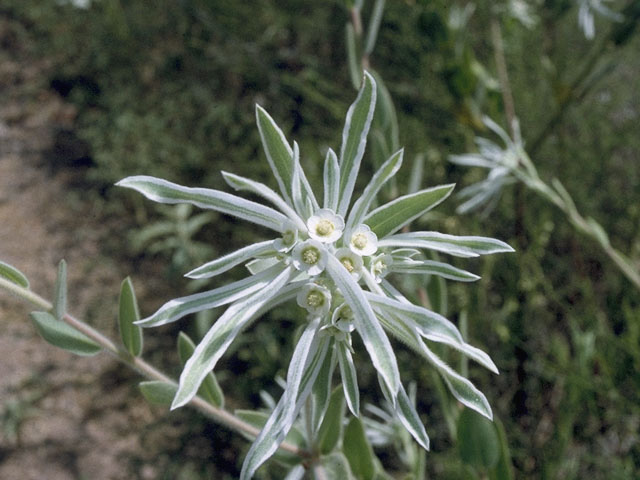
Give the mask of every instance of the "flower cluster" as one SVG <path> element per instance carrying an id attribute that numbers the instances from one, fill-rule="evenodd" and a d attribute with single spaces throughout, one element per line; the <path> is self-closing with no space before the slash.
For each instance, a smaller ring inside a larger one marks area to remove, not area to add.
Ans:
<path id="1" fill-rule="evenodd" d="M 118 185 L 137 190 L 152 200 L 165 203 L 187 203 L 232 215 L 277 232 L 276 238 L 252 244 L 208 263 L 186 274 L 190 279 L 210 278 L 243 264 L 249 269 L 249 277 L 213 290 L 172 300 L 138 324 L 148 327 L 170 323 L 194 312 L 223 305 L 230 305 L 201 341 L 183 370 L 172 408 L 186 404 L 197 392 L 200 385 L 235 338 L 266 311 L 294 298 L 305 314 L 306 323 L 291 358 L 283 394 L 246 457 L 240 478 L 250 478 L 259 466 L 271 456 L 293 424 L 310 395 L 319 413 L 310 420 L 316 430 L 327 406 L 333 369 L 338 365 L 348 407 L 354 415 L 360 416 L 359 395 L 353 356 L 352 335 L 358 334 L 379 376 L 381 390 L 405 427 L 422 447 L 428 448 L 428 436 L 401 382 L 396 359 L 388 337 L 390 333 L 436 368 L 457 400 L 490 418 L 492 412 L 484 395 L 431 351 L 429 342 L 444 343 L 497 373 L 496 367 L 487 354 L 465 342 L 455 325 L 437 313 L 410 303 L 385 277 L 393 273 L 437 275 L 460 281 L 475 281 L 478 276 L 442 262 L 424 259 L 421 253 L 425 248 L 464 258 L 513 250 L 505 242 L 483 237 L 461 237 L 432 232 L 396 233 L 444 200 L 452 192 L 453 184 L 419 190 L 372 209 L 380 188 L 401 168 L 403 150 L 392 155 L 375 174 L 357 200 L 351 200 L 376 102 L 376 85 L 372 76 L 365 72 L 361 90 L 347 114 L 339 156 L 329 149 L 324 163 L 324 196 L 320 205 L 301 167 L 298 144 L 291 146 L 276 123 L 260 106 L 256 110 L 257 122 L 266 156 L 277 182 L 280 193 L 263 184 L 223 171 L 224 178 L 232 188 L 261 196 L 276 208 L 267 206 L 220 191 L 201 188 L 190 188 L 152 177 L 138 176 L 123 179 Z"/>

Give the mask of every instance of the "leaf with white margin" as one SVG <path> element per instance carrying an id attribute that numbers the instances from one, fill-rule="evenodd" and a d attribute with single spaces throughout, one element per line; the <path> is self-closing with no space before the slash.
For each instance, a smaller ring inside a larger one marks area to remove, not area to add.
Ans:
<path id="1" fill-rule="evenodd" d="M 273 240 L 268 240 L 259 243 L 255 243 L 207 263 L 185 274 L 186 277 L 194 279 L 209 278 L 216 276 L 229 270 L 236 266 L 256 257 L 271 253 L 277 253 L 273 246 Z"/>
<path id="2" fill-rule="evenodd" d="M 340 169 L 335 152 L 329 147 L 325 158 L 324 171 L 323 181 L 324 179 L 324 193 L 323 208 L 330 209 L 335 212 L 338 208 L 340 179 Z"/>
<path id="3" fill-rule="evenodd" d="M 421 446 L 428 451 L 430 447 L 430 442 L 424 426 L 413 404 L 407 394 L 403 386 L 401 384 L 397 397 L 397 404 L 395 410 L 402 424 L 418 443 Z"/>
<path id="4" fill-rule="evenodd" d="M 465 282 L 471 282 L 480 279 L 479 276 L 465 270 L 457 268 L 445 263 L 431 260 L 419 260 L 403 259 L 397 262 L 394 256 L 394 261 L 389 267 L 389 272 L 409 274 L 424 274 L 440 276 L 447 279 Z"/>
<path id="5" fill-rule="evenodd" d="M 222 171 L 223 177 L 229 186 L 233 188 L 237 191 L 247 191 L 260 196 L 268 200 L 290 219 L 295 223 L 299 230 L 306 231 L 306 226 L 302 220 L 292 207 L 284 201 L 284 199 L 269 187 L 259 182 L 254 181 L 228 172 Z"/>
<path id="6" fill-rule="evenodd" d="M 355 417 L 359 417 L 360 413 L 359 390 L 357 379 L 357 374 L 351 353 L 345 342 L 337 342 L 336 347 L 338 351 L 338 355 L 339 365 L 344 393 L 349 409 Z"/>
<path id="7" fill-rule="evenodd" d="M 333 375 L 337 361 L 335 349 L 331 346 L 329 346 L 331 354 L 326 358 L 318 377 L 313 387 L 313 393 L 312 423 L 313 431 L 316 431 L 322 422 L 328 406 L 331 393 L 331 386 Z"/>
<path id="8" fill-rule="evenodd" d="M 414 193 L 402 196 L 392 201 L 377 208 L 367 215 L 364 221 L 378 237 L 380 239 L 395 232 L 415 219 L 421 216 L 436 206 L 449 196 L 455 186 L 454 184 L 448 184 L 425 189 Z"/>
<path id="9" fill-rule="evenodd" d="M 504 252 L 514 252 L 513 248 L 504 242 L 493 238 L 474 236 L 457 236 L 439 233 L 440 232 L 412 232 L 393 235 L 378 241 L 378 247 L 405 247 L 427 249 L 434 250 L 460 257 L 476 257 L 482 255 L 492 254 Z"/>
<path id="10" fill-rule="evenodd" d="M 196 394 L 203 380 L 213 368 L 235 338 L 250 322 L 254 318 L 254 314 L 270 300 L 277 295 L 290 279 L 293 272 L 293 267 L 288 267 L 274 279 L 256 293 L 232 304 L 214 324 L 196 348 L 193 354 L 186 363 L 180 378 L 178 391 L 172 405 L 172 409 L 178 408 L 189 402 Z"/>
<path id="11" fill-rule="evenodd" d="M 374 311 L 386 317 L 393 322 L 402 322 L 410 328 L 415 329 L 422 336 L 432 341 L 448 345 L 476 361 L 488 369 L 497 374 L 499 373 L 496 366 L 489 356 L 481 350 L 466 343 L 455 325 L 443 316 L 425 308 L 395 300 L 387 297 L 367 292 L 365 294 L 370 303 L 374 305 Z"/>
<path id="12" fill-rule="evenodd" d="M 203 208 L 210 209 L 246 220 L 253 223 L 281 232 L 285 221 L 287 217 L 281 213 L 269 207 L 220 191 L 211 189 L 186 187 L 158 178 L 142 175 L 128 177 L 120 181 L 116 185 L 138 191 L 151 200 L 161 203 L 172 204 L 188 203 Z"/>
<path id="13" fill-rule="evenodd" d="M 403 159 L 404 149 L 401 149 L 390 157 L 378 170 L 367 185 L 361 195 L 356 201 L 350 211 L 345 229 L 346 232 L 350 232 L 352 228 L 363 222 L 363 220 L 381 187 L 391 178 L 395 175 L 402 164 Z"/>
<path id="14" fill-rule="evenodd" d="M 273 455 L 291 427 L 295 419 L 310 393 L 319 373 L 328 352 L 329 338 L 315 335 L 320 322 L 320 318 L 318 318 L 307 327 L 296 348 L 289 368 L 286 389 L 264 427 L 252 445 L 243 463 L 240 480 L 249 480 L 258 468 Z M 310 332 L 310 340 L 304 335 Z"/>
<path id="15" fill-rule="evenodd" d="M 356 99 L 348 110 L 342 136 L 342 144 L 340 154 L 340 199 L 337 213 L 345 217 L 348 210 L 360 165 L 365 149 L 367 136 L 373 117 L 375 107 L 377 90 L 375 81 L 371 75 L 365 70 L 361 88 Z"/>
<path id="16" fill-rule="evenodd" d="M 189 314 L 213 308 L 234 302 L 264 288 L 286 268 L 279 263 L 257 274 L 212 290 L 174 299 L 166 303 L 152 315 L 136 322 L 135 324 L 145 328 L 163 325 L 176 321 Z"/>
<path id="17" fill-rule="evenodd" d="M 351 275 L 334 255 L 329 255 L 326 270 L 352 310 L 354 315 L 354 324 L 368 352 L 374 366 L 384 379 L 390 391 L 395 394 L 398 390 L 400 382 L 400 378 L 396 358 L 388 338 L 376 318 L 371 306 L 367 300 L 364 292 Z"/>

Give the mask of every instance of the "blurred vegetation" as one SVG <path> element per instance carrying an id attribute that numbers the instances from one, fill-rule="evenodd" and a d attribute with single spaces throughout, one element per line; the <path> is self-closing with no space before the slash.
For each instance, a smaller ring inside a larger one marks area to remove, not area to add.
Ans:
<path id="1" fill-rule="evenodd" d="M 46 82 L 77 107 L 76 134 L 91 146 L 89 178 L 125 207 L 136 201 L 107 187 L 124 176 L 144 173 L 195 186 L 224 188 L 219 169 L 271 183 L 254 122 L 254 103 L 261 103 L 300 147 L 308 176 L 318 184 L 325 147 L 340 145 L 341 120 L 353 96 L 345 42 L 345 26 L 350 20 L 343 2 L 191 0 L 95 0 L 86 10 L 51 0 L 4 0 L 0 13 L 16 23 L 16 31 L 32 39 L 31 53 L 51 59 Z M 640 35 L 635 31 L 640 12 L 637 0 L 615 0 L 606 4 L 625 16 L 621 23 L 595 16 L 595 39 L 588 40 L 579 26 L 576 3 L 568 0 L 450 2 L 443 0 L 387 1 L 376 45 L 368 60 L 386 86 L 397 115 L 399 146 L 404 146 L 409 160 L 421 155 L 424 186 L 456 181 L 461 187 L 479 180 L 482 173 L 445 162 L 448 155 L 473 150 L 475 135 L 489 136 L 480 118 L 486 114 L 506 127 L 507 117 L 490 24 L 498 21 L 515 109 L 529 154 L 545 181 L 558 176 L 581 210 L 602 224 L 614 244 L 640 269 L 640 97 L 638 93 Z M 472 368 L 471 377 L 487 395 L 504 427 L 517 478 L 633 478 L 640 474 L 640 293 L 611 265 L 595 243 L 580 237 L 556 208 L 517 185 L 506 189 L 496 209 L 486 218 L 454 215 L 456 200 L 449 200 L 434 215 L 419 220 L 424 228 L 455 234 L 474 234 L 501 238 L 517 248 L 517 254 L 476 261 L 476 270 L 484 279 L 473 285 L 448 284 L 448 311 L 454 321 L 467 310 L 470 342 L 488 351 L 502 372 L 498 378 Z M 254 340 L 239 344 L 219 377 L 228 398 L 258 400 L 260 385 L 285 372 L 292 328 L 287 311 L 254 328 Z M 427 472 L 437 478 L 471 478 L 455 451 L 455 433 L 445 421 L 451 405 L 439 400 L 438 383 L 428 370 L 414 367 L 408 352 L 404 359 L 406 378 L 418 380 L 418 405 L 431 436 L 433 451 L 427 455 Z M 247 243 L 257 233 L 219 218 L 214 229 L 194 224 L 173 262 L 188 262 L 188 240 L 211 243 L 220 254 Z M 401 173 L 397 191 L 408 190 L 411 160 Z M 139 203 L 134 205 L 141 220 L 158 218 Z M 373 2 L 369 0 L 361 10 L 366 25 Z M 362 367 L 362 384 L 375 373 Z M 381 452 L 381 458 L 393 465 L 393 454 Z M 201 461 L 204 466 L 213 455 L 207 451 Z M 189 472 L 208 469 L 189 464 Z M 165 251 L 171 239 L 155 248 Z"/>

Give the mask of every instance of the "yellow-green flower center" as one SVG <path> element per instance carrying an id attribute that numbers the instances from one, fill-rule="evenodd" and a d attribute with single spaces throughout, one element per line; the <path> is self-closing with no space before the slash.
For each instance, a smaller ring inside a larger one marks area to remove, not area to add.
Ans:
<path id="1" fill-rule="evenodd" d="M 335 228 L 334 223 L 327 219 L 323 219 L 318 222 L 316 229 L 316 234 L 320 236 L 328 236 L 334 232 Z"/>
<path id="2" fill-rule="evenodd" d="M 315 307 L 313 308 L 319 307 L 323 305 L 325 301 L 325 296 L 321 293 L 317 291 L 311 291 L 307 296 L 307 304 L 311 307 Z"/>
<path id="3" fill-rule="evenodd" d="M 308 265 L 315 265 L 319 261 L 320 257 L 320 253 L 316 247 L 311 246 L 301 251 L 301 257 L 303 262 Z"/>
<path id="4" fill-rule="evenodd" d="M 344 257 L 340 259 L 340 260 L 342 264 L 349 273 L 352 273 L 355 269 L 355 267 L 351 258 L 347 257 Z"/>
<path id="5" fill-rule="evenodd" d="M 365 234 L 361 233 L 358 233 L 353 236 L 352 241 L 353 245 L 357 248 L 361 250 L 365 248 L 367 245 L 367 239 Z"/>
<path id="6" fill-rule="evenodd" d="M 288 230 L 282 233 L 282 240 L 284 244 L 288 246 L 292 245 L 295 240 L 295 232 L 292 230 Z"/>

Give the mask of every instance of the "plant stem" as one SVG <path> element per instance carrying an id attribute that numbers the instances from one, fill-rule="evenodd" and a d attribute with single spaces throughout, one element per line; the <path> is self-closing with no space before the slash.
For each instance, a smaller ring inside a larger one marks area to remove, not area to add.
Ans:
<path id="1" fill-rule="evenodd" d="M 123 348 L 118 346 L 110 339 L 84 322 L 68 314 L 64 314 L 63 320 L 68 324 L 101 346 L 109 354 L 122 363 L 135 370 L 147 378 L 175 384 L 175 381 L 141 358 L 132 356 Z M 200 397 L 195 396 L 189 404 L 211 419 L 236 431 L 257 437 L 260 430 L 245 422 L 228 411 L 214 406 Z M 38 308 L 48 311 L 52 309 L 52 303 L 32 291 L 0 277 L 0 287 L 5 289 Z M 307 457 L 309 453 L 287 442 L 282 442 L 279 448 L 290 453 L 303 457 Z"/>

